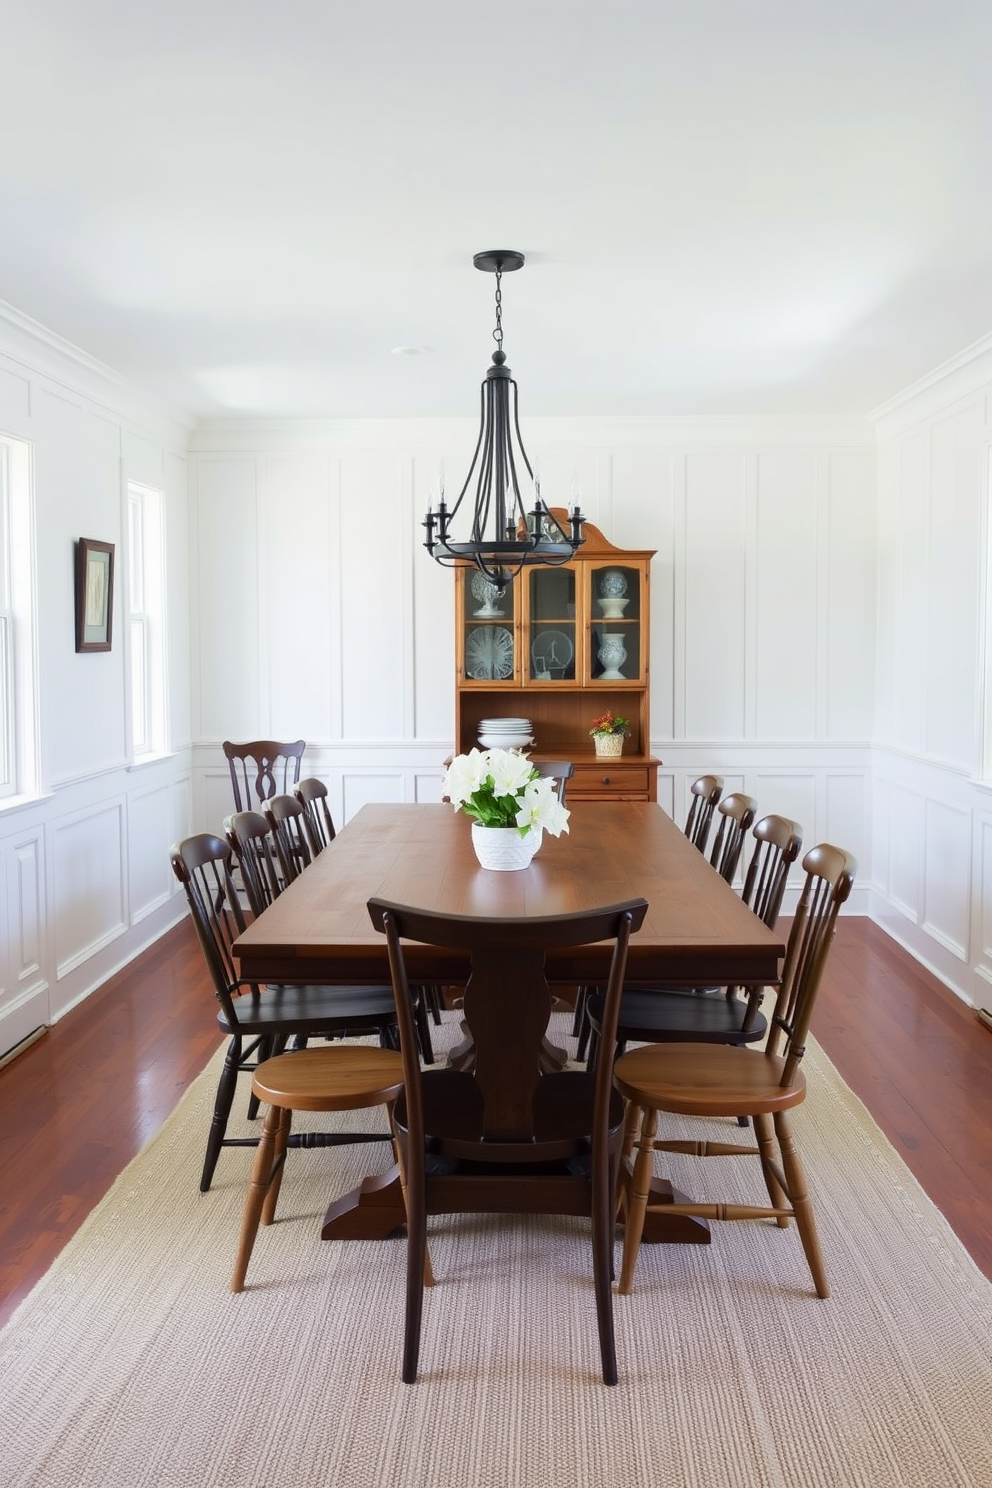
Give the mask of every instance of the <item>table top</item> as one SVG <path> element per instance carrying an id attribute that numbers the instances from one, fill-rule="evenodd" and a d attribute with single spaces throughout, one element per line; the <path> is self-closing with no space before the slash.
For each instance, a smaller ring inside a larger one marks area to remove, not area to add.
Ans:
<path id="1" fill-rule="evenodd" d="M 766 928 L 658 805 L 649 802 L 579 802 L 570 807 L 569 832 L 557 839 L 547 836 L 529 868 L 511 873 L 480 869 L 472 848 L 469 818 L 446 805 L 367 805 L 235 943 L 242 977 L 263 982 L 388 982 L 385 938 L 373 930 L 365 904 L 373 896 L 448 913 L 508 917 L 573 912 L 643 896 L 650 906 L 643 927 L 630 940 L 627 980 L 662 985 L 775 982 L 784 945 L 781 935 Z M 549 978 L 559 982 L 590 983 L 605 976 L 609 955 L 602 945 L 564 952 L 549 964 Z M 455 952 L 412 945 L 407 954 L 408 973 L 415 979 L 455 983 L 463 979 Z"/>

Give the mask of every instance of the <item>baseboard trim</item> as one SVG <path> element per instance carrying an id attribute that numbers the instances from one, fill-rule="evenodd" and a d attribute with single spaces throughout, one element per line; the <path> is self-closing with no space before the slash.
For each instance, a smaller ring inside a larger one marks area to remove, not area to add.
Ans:
<path id="1" fill-rule="evenodd" d="M 48 1025 L 40 1025 L 0 1057 L 0 1071 L 29 1047 L 41 1039 L 48 1031 Z"/>

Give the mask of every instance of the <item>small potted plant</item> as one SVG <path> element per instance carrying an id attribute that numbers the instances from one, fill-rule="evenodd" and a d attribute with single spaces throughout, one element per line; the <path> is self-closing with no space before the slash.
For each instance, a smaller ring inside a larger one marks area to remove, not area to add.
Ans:
<path id="1" fill-rule="evenodd" d="M 544 828 L 554 837 L 568 831 L 568 810 L 558 801 L 554 780 L 541 776 L 526 756 L 497 748 L 481 751 L 475 748 L 451 760 L 442 783 L 442 797 L 473 820 L 471 839 L 481 866 L 498 870 L 525 868 L 539 846 Z"/>
<path id="2" fill-rule="evenodd" d="M 608 711 L 594 721 L 590 733 L 594 741 L 596 756 L 616 757 L 621 755 L 624 739 L 630 728 L 630 719 Z"/>

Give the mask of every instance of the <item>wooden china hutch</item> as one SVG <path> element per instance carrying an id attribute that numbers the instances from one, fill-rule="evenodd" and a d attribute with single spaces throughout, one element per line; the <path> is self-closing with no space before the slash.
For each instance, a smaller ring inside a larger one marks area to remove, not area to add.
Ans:
<path id="1" fill-rule="evenodd" d="M 531 721 L 534 745 L 527 751 L 534 760 L 571 759 L 575 772 L 568 785 L 568 800 L 657 800 L 658 759 L 649 754 L 649 582 L 652 551 L 619 549 L 608 542 L 594 525 L 585 523 L 585 541 L 574 560 L 562 566 L 524 568 L 501 597 L 476 569 L 458 570 L 456 588 L 456 754 L 478 746 L 481 720 L 525 717 Z M 589 732 L 595 720 L 607 711 L 629 718 L 630 728 L 620 758 L 598 758 Z"/>

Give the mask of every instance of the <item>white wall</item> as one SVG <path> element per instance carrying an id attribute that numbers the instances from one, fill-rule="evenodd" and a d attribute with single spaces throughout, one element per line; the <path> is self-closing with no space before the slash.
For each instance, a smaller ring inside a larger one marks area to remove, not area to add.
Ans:
<path id="1" fill-rule="evenodd" d="M 42 1024 L 51 1023 L 182 914 L 184 902 L 168 868 L 167 847 L 187 831 L 191 813 L 190 756 L 186 427 L 89 359 L 10 310 L 0 315 L 0 432 L 31 443 L 37 560 L 40 792 L 26 800 L 0 804 L 0 1054 Z M 135 768 L 127 766 L 125 652 L 123 632 L 125 493 L 128 478 L 156 487 L 165 493 L 168 558 L 169 664 L 173 755 Z M 83 535 L 116 544 L 113 646 L 109 653 L 75 654 L 73 595 L 74 541 Z"/>
<path id="2" fill-rule="evenodd" d="M 875 918 L 968 1000 L 990 1007 L 992 975 L 992 780 L 983 779 L 984 708 L 989 612 L 987 564 L 990 447 L 992 443 L 992 346 L 985 342 L 879 411 L 877 418 L 879 505 L 879 617 L 874 812 Z"/>
<path id="3" fill-rule="evenodd" d="M 789 814 L 804 825 L 807 844 L 828 838 L 851 848 L 863 863 L 859 894 L 869 885 L 869 755 L 874 687 L 875 563 L 874 439 L 867 422 L 820 420 L 575 420 L 532 420 L 523 427 L 528 450 L 540 456 L 543 489 L 567 505 L 574 472 L 587 516 L 617 545 L 658 548 L 652 571 L 652 748 L 663 760 L 658 797 L 680 819 L 689 782 L 706 769 L 724 773 L 728 789 L 746 789 L 764 810 Z M 215 830 L 231 807 L 229 777 L 219 746 L 224 737 L 307 737 L 307 769 L 328 781 L 336 818 L 346 820 L 366 801 L 436 800 L 443 759 L 453 742 L 454 639 L 452 578 L 422 550 L 421 519 L 442 457 L 450 485 L 468 463 L 477 431 L 470 421 L 244 421 L 199 424 L 190 449 L 191 525 L 197 568 L 192 597 L 195 648 L 192 701 L 197 821 Z"/>

